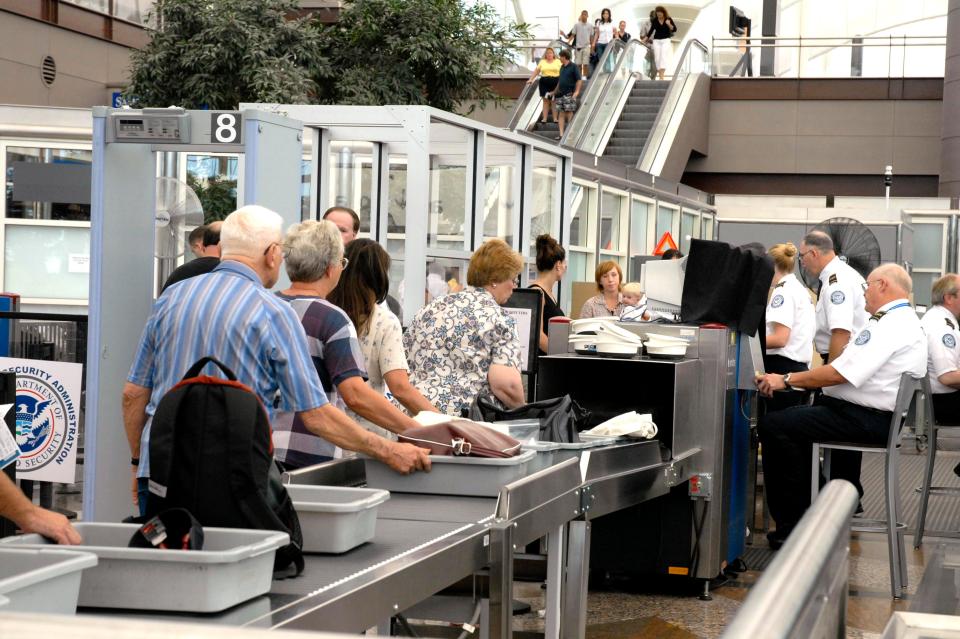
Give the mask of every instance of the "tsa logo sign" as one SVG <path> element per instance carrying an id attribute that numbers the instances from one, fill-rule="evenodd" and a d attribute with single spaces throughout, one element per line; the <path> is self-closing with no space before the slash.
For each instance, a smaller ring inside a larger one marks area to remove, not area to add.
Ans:
<path id="1" fill-rule="evenodd" d="M 79 418 L 82 364 L 0 358 L 0 370 L 17 374 L 17 392 L 14 407 L 16 415 L 16 441 L 21 453 L 17 463 L 18 478 L 61 483 L 74 483 L 75 477 L 76 449 L 79 443 Z"/>

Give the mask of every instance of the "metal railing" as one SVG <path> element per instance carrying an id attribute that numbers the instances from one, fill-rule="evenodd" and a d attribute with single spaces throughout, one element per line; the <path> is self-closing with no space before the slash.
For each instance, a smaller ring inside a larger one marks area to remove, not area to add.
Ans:
<path id="1" fill-rule="evenodd" d="M 671 85 L 648 135 L 637 163 L 637 168 L 644 171 L 659 174 L 659 168 L 666 159 L 661 156 L 668 151 L 673 138 L 667 134 L 671 129 L 679 126 L 678 108 L 688 80 L 698 75 L 710 72 L 710 51 L 705 44 L 696 39 L 691 39 L 686 44 L 679 59 Z"/>
<path id="2" fill-rule="evenodd" d="M 614 81 L 620 75 L 624 52 L 637 40 L 626 43 L 618 39 L 614 39 L 605 49 L 592 72 L 585 90 L 581 96 L 577 109 L 561 140 L 560 145 L 580 149 L 579 142 L 584 139 L 593 119 L 598 116 L 594 113 L 608 91 L 610 83 Z"/>
<path id="3" fill-rule="evenodd" d="M 841 37 L 840 38 L 820 37 L 807 38 L 795 37 L 713 38 L 711 68 L 714 77 L 742 76 L 750 77 L 805 78 L 882 78 L 943 77 L 946 47 L 946 36 L 890 36 Z"/>
<path id="4" fill-rule="evenodd" d="M 786 543 L 754 586 L 732 622 L 724 631 L 722 639 L 757 637 L 772 639 L 801 638 L 805 639 L 845 636 L 850 523 L 858 498 L 857 490 L 850 483 L 838 480 L 829 482 L 789 536 Z"/>
<path id="5" fill-rule="evenodd" d="M 537 83 L 526 84 L 515 105 L 507 126 L 508 130 L 528 130 L 535 122 L 541 113 L 541 102 Z M 541 56 L 548 46 L 553 47 L 558 53 L 561 48 L 570 48 L 568 44 L 559 40 L 544 41 L 545 45 L 537 50 Z M 532 69 L 527 69 L 524 78 L 528 77 L 532 73 Z"/>
<path id="6" fill-rule="evenodd" d="M 530 39 L 516 42 L 510 62 L 501 69 L 494 73 L 483 73 L 484 78 L 527 78 L 531 73 L 544 54 L 547 47 L 553 48 L 558 55 L 561 49 L 566 49 L 572 51 L 572 46 L 566 41 L 559 39 Z"/>
<path id="7" fill-rule="evenodd" d="M 620 42 L 622 50 L 618 52 L 612 69 L 604 80 L 603 84 L 595 94 L 585 97 L 580 109 L 590 113 L 589 117 L 581 117 L 578 122 L 572 123 L 560 143 L 594 155 L 601 155 L 604 148 L 619 120 L 620 114 L 635 82 L 643 79 L 642 68 L 649 46 L 635 39 L 625 43 Z M 588 97 L 592 102 L 588 103 Z"/>

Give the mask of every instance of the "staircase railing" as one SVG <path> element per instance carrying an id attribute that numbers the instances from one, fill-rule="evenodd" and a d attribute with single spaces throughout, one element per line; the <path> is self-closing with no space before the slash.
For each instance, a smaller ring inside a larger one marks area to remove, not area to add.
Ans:
<path id="1" fill-rule="evenodd" d="M 541 113 L 541 103 L 537 83 L 525 84 L 524 88 L 515 105 L 507 126 L 511 130 L 528 130 L 535 122 Z M 558 39 L 550 42 L 548 46 L 553 48 L 558 55 L 561 49 L 572 49 L 568 43 Z"/>
<path id="2" fill-rule="evenodd" d="M 604 79 L 603 85 L 592 95 L 586 97 L 578 111 L 578 116 L 571 124 L 560 143 L 594 155 L 601 155 L 618 122 L 621 113 L 636 80 L 642 78 L 640 71 L 648 49 L 647 45 L 635 39 L 625 43 L 620 42 L 622 49 L 617 56 L 613 67 Z"/>
<path id="3" fill-rule="evenodd" d="M 710 73 L 710 53 L 708 47 L 697 39 L 691 39 L 686 43 L 676 68 L 676 72 L 645 143 L 636 167 L 641 170 L 655 175 L 659 174 L 673 139 L 673 135 L 668 135 L 672 128 L 679 126 L 679 119 L 682 113 L 676 113 L 689 81 L 700 74 Z"/>

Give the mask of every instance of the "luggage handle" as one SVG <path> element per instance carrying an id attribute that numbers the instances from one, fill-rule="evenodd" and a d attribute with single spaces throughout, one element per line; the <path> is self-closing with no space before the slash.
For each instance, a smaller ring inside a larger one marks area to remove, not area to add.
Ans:
<path id="1" fill-rule="evenodd" d="M 211 356 L 205 356 L 199 360 L 188 370 L 183 379 L 188 379 L 198 376 L 200 372 L 207 364 L 211 363 L 217 366 L 226 376 L 229 381 L 237 381 L 237 377 L 231 369 L 215 357 Z"/>

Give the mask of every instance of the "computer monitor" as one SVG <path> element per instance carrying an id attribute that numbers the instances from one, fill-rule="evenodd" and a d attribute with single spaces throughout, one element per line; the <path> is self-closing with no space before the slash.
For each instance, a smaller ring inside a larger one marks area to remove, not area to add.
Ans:
<path id="1" fill-rule="evenodd" d="M 641 273 L 640 282 L 648 301 L 649 310 L 678 313 L 681 305 L 687 257 L 679 259 L 652 261 L 645 262 L 641 267 Z"/>

